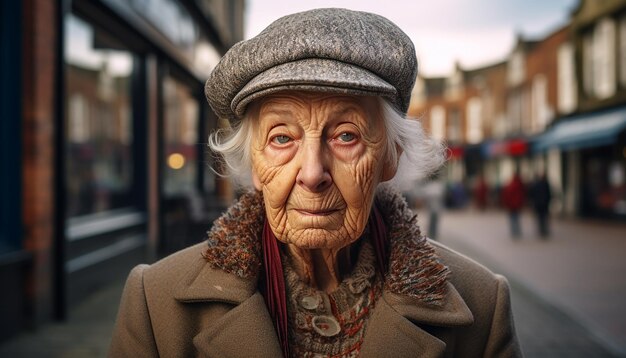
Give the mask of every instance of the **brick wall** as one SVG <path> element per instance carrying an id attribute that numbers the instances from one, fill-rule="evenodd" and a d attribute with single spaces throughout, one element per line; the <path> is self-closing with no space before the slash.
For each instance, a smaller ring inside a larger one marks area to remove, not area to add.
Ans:
<path id="1" fill-rule="evenodd" d="M 32 301 L 32 316 L 36 322 L 47 320 L 52 317 L 54 304 L 54 222 L 55 198 L 54 191 L 55 169 L 55 79 L 57 60 L 56 54 L 57 34 L 56 11 L 57 1 L 45 0 L 24 0 L 23 45 L 23 173 L 23 204 L 24 246 L 33 256 L 33 264 L 28 283 L 29 297 Z"/>

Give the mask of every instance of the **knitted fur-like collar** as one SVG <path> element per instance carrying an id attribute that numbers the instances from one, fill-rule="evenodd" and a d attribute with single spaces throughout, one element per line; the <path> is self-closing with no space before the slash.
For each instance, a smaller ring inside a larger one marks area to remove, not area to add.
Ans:
<path id="1" fill-rule="evenodd" d="M 446 292 L 446 285 L 450 270 L 440 262 L 434 251 L 433 247 L 421 233 L 417 221 L 417 215 L 410 209 L 402 196 L 387 185 L 379 185 L 376 196 L 376 204 L 385 222 L 390 245 L 389 269 L 385 276 L 385 288 L 391 292 L 414 297 L 429 305 L 442 305 Z M 254 190 L 245 194 L 216 221 L 208 234 L 208 246 L 203 255 L 212 266 L 244 278 L 252 279 L 258 277 L 263 260 L 261 238 L 265 213 L 262 194 Z"/>

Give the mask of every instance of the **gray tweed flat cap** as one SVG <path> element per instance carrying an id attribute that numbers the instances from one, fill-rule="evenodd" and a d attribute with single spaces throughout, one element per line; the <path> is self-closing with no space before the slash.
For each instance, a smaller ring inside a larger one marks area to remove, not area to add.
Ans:
<path id="1" fill-rule="evenodd" d="M 206 82 L 205 93 L 211 107 L 220 118 L 228 119 L 232 123 L 238 122 L 244 114 L 248 104 L 266 95 L 287 90 L 298 90 L 347 94 L 381 96 L 387 98 L 401 113 L 406 113 L 417 71 L 417 62 L 413 43 L 401 29 L 384 17 L 370 13 L 334 8 L 312 10 L 288 15 L 277 20 L 255 37 L 235 44 L 223 57 Z"/>

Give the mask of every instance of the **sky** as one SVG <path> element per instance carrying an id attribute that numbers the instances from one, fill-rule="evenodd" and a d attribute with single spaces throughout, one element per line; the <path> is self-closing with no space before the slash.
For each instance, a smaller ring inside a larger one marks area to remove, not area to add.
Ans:
<path id="1" fill-rule="evenodd" d="M 457 62 L 465 69 L 472 69 L 504 60 L 513 48 L 518 34 L 530 39 L 540 39 L 566 24 L 572 11 L 578 5 L 578 0 L 416 0 L 409 1 L 387 0 L 310 0 L 306 1 L 290 0 L 246 0 L 245 27 L 245 38 L 253 37 L 274 20 L 284 15 L 314 8 L 329 7 L 339 7 L 376 13 L 386 17 L 398 25 L 414 42 L 419 63 L 419 72 L 426 77 L 445 76 L 449 75 Z"/>

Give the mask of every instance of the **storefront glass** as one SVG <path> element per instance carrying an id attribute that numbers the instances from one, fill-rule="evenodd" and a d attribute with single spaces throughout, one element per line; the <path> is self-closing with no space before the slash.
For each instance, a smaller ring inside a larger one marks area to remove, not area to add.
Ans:
<path id="1" fill-rule="evenodd" d="M 615 148 L 606 146 L 582 151 L 583 157 L 582 214 L 588 216 L 607 217 L 626 217 L 626 165 L 625 156 L 621 156 L 615 153 Z"/>
<path id="2" fill-rule="evenodd" d="M 198 186 L 198 154 L 201 148 L 198 138 L 199 103 L 189 87 L 171 77 L 165 77 L 163 82 L 164 124 L 164 163 L 164 193 L 169 196 L 180 194 L 193 193 Z"/>
<path id="3" fill-rule="evenodd" d="M 66 91 L 65 95 L 66 115 L 66 139 L 65 155 L 67 202 L 67 217 L 71 218 L 133 206 L 133 105 L 131 89 L 135 56 L 107 34 L 95 28 L 85 21 L 73 15 L 68 15 L 65 19 L 65 39 Z"/>

